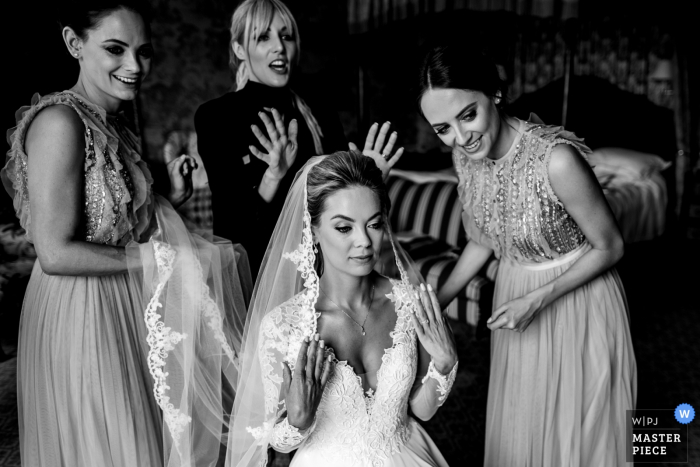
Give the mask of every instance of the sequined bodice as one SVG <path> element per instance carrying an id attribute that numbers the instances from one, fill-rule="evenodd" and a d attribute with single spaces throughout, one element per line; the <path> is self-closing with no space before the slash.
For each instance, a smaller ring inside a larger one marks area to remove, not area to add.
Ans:
<path id="1" fill-rule="evenodd" d="M 27 185 L 27 156 L 24 149 L 26 133 L 31 122 L 39 111 L 50 105 L 67 105 L 77 112 L 85 127 L 84 198 L 84 225 L 83 238 L 88 242 L 116 245 L 124 245 L 132 240 L 138 240 L 150 225 L 151 195 L 151 178 L 149 170 L 140 156 L 140 145 L 138 139 L 122 122 L 120 117 L 109 117 L 104 110 L 70 90 L 42 97 L 35 95 L 31 106 L 21 109 L 18 113 L 21 117 L 11 137 L 12 145 L 3 175 L 12 185 L 15 208 L 21 223 L 27 232 L 28 239 L 32 239 L 31 218 Z"/>
<path id="2" fill-rule="evenodd" d="M 394 304 L 397 314 L 396 326 L 391 334 L 393 346 L 385 351 L 377 377 L 376 391 L 370 390 L 364 393 L 361 379 L 346 362 L 337 362 L 334 372 L 328 381 L 316 414 L 315 428 L 299 450 L 311 450 L 330 465 L 335 458 L 344 466 L 352 459 L 359 465 L 383 465 L 384 461 L 405 444 L 409 436 L 408 417 L 407 411 L 411 389 L 416 375 L 418 358 L 416 336 L 410 320 L 411 307 L 415 306 L 414 297 L 409 289 L 393 280 L 393 290 L 389 297 Z M 297 315 L 300 305 L 296 297 L 267 315 L 260 330 L 266 337 L 262 344 L 263 369 L 274 362 L 270 359 L 278 352 L 285 355 L 284 359 L 293 368 L 304 332 Z M 266 404 L 273 413 L 277 403 L 274 378 L 271 374 L 264 378 L 266 389 Z"/>
<path id="3" fill-rule="evenodd" d="M 463 208 L 463 219 L 468 238 L 493 249 L 498 257 L 504 257 L 527 263 L 537 263 L 554 259 L 574 249 L 583 243 L 585 238 L 579 227 L 569 215 L 555 194 L 549 182 L 548 168 L 553 146 L 563 143 L 572 145 L 584 155 L 590 151 L 579 138 L 559 127 L 520 122 L 520 130 L 513 147 L 504 157 L 498 160 L 485 159 L 473 161 L 462 155 L 453 152 L 453 160 L 459 179 L 458 189 Z"/>

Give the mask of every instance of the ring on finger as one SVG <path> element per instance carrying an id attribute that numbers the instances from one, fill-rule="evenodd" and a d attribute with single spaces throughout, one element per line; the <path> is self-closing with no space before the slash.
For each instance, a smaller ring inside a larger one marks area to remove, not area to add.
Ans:
<path id="1" fill-rule="evenodd" d="M 382 154 L 382 157 L 386 160 L 388 161 L 391 157 L 391 154 L 389 153 L 385 154 Z"/>
<path id="2" fill-rule="evenodd" d="M 425 324 L 429 322 L 429 320 L 427 319 L 423 319 L 425 320 L 419 320 L 420 323 L 424 325 Z"/>

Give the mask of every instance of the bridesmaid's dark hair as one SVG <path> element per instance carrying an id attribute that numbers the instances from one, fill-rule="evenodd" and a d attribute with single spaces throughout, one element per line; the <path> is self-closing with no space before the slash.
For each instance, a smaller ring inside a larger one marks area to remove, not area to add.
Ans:
<path id="1" fill-rule="evenodd" d="M 506 88 L 505 83 L 501 78 L 496 64 L 483 52 L 472 50 L 465 46 L 448 46 L 434 47 L 425 57 L 421 65 L 419 80 L 418 105 L 421 116 L 420 101 L 423 95 L 430 89 L 460 89 L 480 92 L 491 98 L 495 98 L 500 90 L 501 96 L 501 103 L 496 106 L 500 111 L 505 101 L 505 94 Z"/>
<path id="2" fill-rule="evenodd" d="M 355 187 L 365 187 L 370 189 L 379 199 L 381 211 L 385 221 L 388 222 L 391 203 L 381 170 L 377 166 L 373 159 L 353 151 L 339 151 L 327 156 L 310 170 L 307 176 L 307 204 L 312 226 L 317 227 L 325 207 L 325 203 L 328 197 L 340 190 Z M 319 278 L 323 272 L 323 260 L 319 245 L 319 249 L 314 266 Z"/>
<path id="3" fill-rule="evenodd" d="M 142 17 L 148 28 L 152 18 L 152 11 L 148 2 L 144 0 L 70 0 L 65 2 L 61 2 L 56 6 L 57 10 L 58 22 L 61 30 L 66 27 L 70 27 L 81 39 L 85 39 L 86 35 L 89 31 L 97 28 L 103 19 L 112 13 L 121 9 L 126 9 L 138 14 Z"/>

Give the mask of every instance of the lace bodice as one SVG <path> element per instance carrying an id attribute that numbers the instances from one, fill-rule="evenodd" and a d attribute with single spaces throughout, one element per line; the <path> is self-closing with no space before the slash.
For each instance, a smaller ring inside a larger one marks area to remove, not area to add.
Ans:
<path id="1" fill-rule="evenodd" d="M 552 149 L 555 145 L 563 143 L 573 146 L 584 156 L 591 152 L 581 139 L 559 127 L 549 126 L 520 121 L 519 135 L 508 153 L 500 160 L 482 159 L 476 162 L 454 152 L 453 161 L 459 178 L 458 191 L 463 207 L 463 220 L 468 239 L 493 249 L 497 257 L 504 257 L 527 263 L 538 263 L 553 259 L 572 251 L 584 242 L 585 238 L 579 227 L 566 211 L 551 187 L 548 172 Z"/>
<path id="2" fill-rule="evenodd" d="M 65 91 L 41 97 L 37 94 L 33 97 L 31 106 L 21 108 L 17 113 L 17 124 L 10 137 L 11 147 L 6 165 L 2 172 L 1 177 L 6 188 L 14 198 L 14 206 L 22 227 L 26 230 L 28 240 L 32 240 L 31 217 L 27 184 L 27 155 L 24 147 L 27 130 L 38 112 L 51 105 L 66 105 L 76 111 L 85 126 L 84 239 L 89 242 L 123 246 L 132 240 L 138 240 L 148 227 L 151 219 L 152 201 L 151 189 L 152 179 L 146 164 L 140 157 L 140 144 L 138 139 L 122 122 L 120 117 L 108 116 L 103 108 L 91 103 L 72 91 Z"/>
<path id="3" fill-rule="evenodd" d="M 317 412 L 313 429 L 301 448 L 317 450 L 330 462 L 335 458 L 347 462 L 350 458 L 362 465 L 382 465 L 384 460 L 406 443 L 408 435 L 408 403 L 416 375 L 418 360 L 417 338 L 410 320 L 410 313 L 414 312 L 416 293 L 411 287 L 392 280 L 392 293 L 387 295 L 394 304 L 397 315 L 396 325 L 392 333 L 393 346 L 385 351 L 377 376 L 377 389 L 363 392 L 362 381 L 347 362 L 336 362 L 335 369 L 328 381 Z M 268 416 L 273 417 L 266 428 L 248 430 L 259 439 L 266 435 L 263 431 L 271 429 L 275 415 L 280 413 L 284 406 L 283 402 L 278 402 L 281 373 L 277 368 L 283 359 L 293 370 L 302 339 L 316 331 L 310 319 L 303 319 L 300 313 L 302 308 L 300 294 L 266 315 L 261 326 L 261 358 Z"/>

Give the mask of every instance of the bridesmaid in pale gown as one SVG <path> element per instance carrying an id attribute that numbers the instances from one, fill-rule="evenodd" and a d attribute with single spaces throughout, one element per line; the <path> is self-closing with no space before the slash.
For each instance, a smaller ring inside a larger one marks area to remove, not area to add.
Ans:
<path id="1" fill-rule="evenodd" d="M 191 158 L 183 155 L 168 165 L 172 188 L 167 201 L 152 192 L 150 171 L 140 157 L 140 143 L 119 113 L 122 104 L 135 98 L 149 70 L 153 52 L 148 24 L 138 1 L 92 1 L 67 5 L 62 37 L 70 54 L 80 62 L 80 75 L 73 89 L 33 99 L 32 106 L 21 109 L 1 178 L 14 203 L 18 217 L 38 255 L 25 296 L 21 319 L 18 355 L 18 399 L 21 460 L 28 467 L 209 465 L 217 459 L 223 428 L 221 385 L 233 387 L 236 378 L 234 350 L 237 342 L 230 319 L 245 315 L 246 296 L 251 287 L 245 252 L 224 242 L 213 243 L 189 234 L 173 209 L 191 195 Z"/>
<path id="2" fill-rule="evenodd" d="M 503 113 L 503 85 L 495 65 L 482 54 L 452 45 L 433 49 L 425 59 L 420 76 L 420 109 L 440 139 L 453 149 L 453 162 L 459 178 L 458 191 L 463 207 L 463 220 L 469 242 L 438 296 L 442 306 L 449 304 L 494 253 L 500 260 L 495 291 L 493 312 L 487 322 L 492 334 L 490 382 L 487 408 L 485 466 L 619 466 L 625 464 L 625 411 L 634 409 L 636 397 L 636 366 L 630 337 L 626 299 L 620 280 L 613 266 L 623 255 L 623 240 L 601 189 L 585 157 L 590 151 L 579 138 L 561 128 L 518 120 Z"/>

